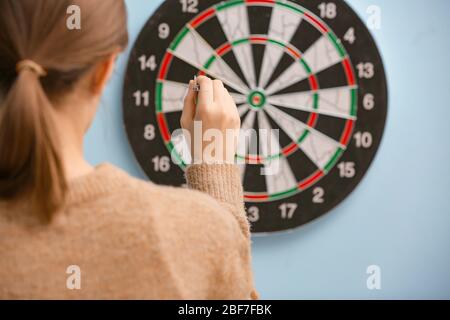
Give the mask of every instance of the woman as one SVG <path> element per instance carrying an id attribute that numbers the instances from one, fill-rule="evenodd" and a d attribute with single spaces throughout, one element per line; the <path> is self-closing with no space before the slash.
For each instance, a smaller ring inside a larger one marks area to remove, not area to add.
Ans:
<path id="1" fill-rule="evenodd" d="M 126 11 L 123 0 L 0 0 L 0 298 L 83 299 L 249 299 L 256 298 L 252 279 L 249 228 L 244 209 L 242 191 L 238 170 L 233 164 L 226 164 L 225 159 L 233 158 L 236 147 L 235 138 L 222 156 L 219 151 L 209 162 L 192 165 L 186 174 L 189 190 L 163 187 L 137 180 L 108 163 L 92 168 L 83 157 L 82 146 L 84 136 L 94 118 L 101 95 L 112 73 L 117 55 L 127 46 Z M 202 77 L 198 80 L 202 89 L 197 96 L 191 83 L 181 121 L 184 128 L 195 137 L 194 120 L 203 122 L 203 130 L 212 129 L 239 131 L 240 123 L 235 104 L 221 82 Z M 81 30 L 69 30 L 66 25 L 67 7 L 76 4 L 81 10 Z"/>

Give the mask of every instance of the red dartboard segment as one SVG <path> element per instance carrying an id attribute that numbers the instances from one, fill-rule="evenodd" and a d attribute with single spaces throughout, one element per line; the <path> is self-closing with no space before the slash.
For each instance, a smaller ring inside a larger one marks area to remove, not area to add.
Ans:
<path id="1" fill-rule="evenodd" d="M 268 38 L 264 37 L 250 37 L 249 40 L 254 43 L 256 43 L 265 44 L 268 40 Z"/>
<path id="2" fill-rule="evenodd" d="M 324 33 L 328 33 L 329 31 L 329 29 L 321 22 L 315 18 L 315 17 L 308 13 L 305 13 L 304 15 L 317 26 L 318 26 L 320 30 Z"/>
<path id="3" fill-rule="evenodd" d="M 289 145 L 283 150 L 283 154 L 284 156 L 288 156 L 292 154 L 292 153 L 298 149 L 298 144 L 294 142 Z"/>
<path id="4" fill-rule="evenodd" d="M 287 49 L 291 54 L 292 55 L 296 58 L 299 59 L 301 59 L 301 55 L 298 51 L 298 50 L 293 49 L 292 47 L 288 46 Z"/>
<path id="5" fill-rule="evenodd" d="M 346 73 L 349 85 L 354 86 L 352 85 L 356 85 L 354 72 L 350 62 L 349 58 L 345 58 L 342 62 Z"/>
<path id="6" fill-rule="evenodd" d="M 309 78 L 310 85 L 312 90 L 315 91 L 319 90 L 318 80 L 317 79 L 315 75 L 311 75 Z"/>
<path id="7" fill-rule="evenodd" d="M 324 176 L 325 174 L 322 170 L 318 170 L 309 177 L 301 182 L 300 183 L 297 187 L 301 190 L 307 189 L 314 184 Z"/>
<path id="8" fill-rule="evenodd" d="M 275 0 L 245 0 L 246 3 L 251 4 L 274 4 L 275 2 Z"/>
<path id="9" fill-rule="evenodd" d="M 158 124 L 160 129 L 160 131 L 165 143 L 168 143 L 171 139 L 171 135 L 167 124 L 166 119 L 163 113 L 159 113 L 157 117 Z"/>
<path id="10" fill-rule="evenodd" d="M 351 120 L 348 120 L 346 123 L 345 129 L 340 142 L 343 146 L 347 146 L 350 141 L 354 127 L 355 121 Z"/>
<path id="11" fill-rule="evenodd" d="M 207 10 L 201 14 L 190 23 L 190 24 L 192 28 L 196 28 L 203 23 L 213 16 L 215 13 L 216 12 L 214 8 L 210 8 L 212 9 Z"/>
<path id="12" fill-rule="evenodd" d="M 246 159 L 248 162 L 256 164 L 262 163 L 263 160 L 265 160 L 261 157 L 257 156 L 247 156 Z"/>
<path id="13" fill-rule="evenodd" d="M 313 128 L 316 126 L 318 118 L 319 117 L 317 113 L 312 113 L 310 116 L 310 117 L 307 123 L 308 127 Z"/>
<path id="14" fill-rule="evenodd" d="M 216 50 L 216 52 L 218 56 L 222 56 L 226 54 L 230 51 L 232 50 L 232 45 L 230 43 L 226 43 L 220 47 Z"/>
<path id="15" fill-rule="evenodd" d="M 162 60 L 160 71 L 158 75 L 158 80 L 162 80 L 166 78 L 168 68 L 173 58 L 173 55 L 169 52 L 167 52 L 164 57 L 163 62 Z"/>
<path id="16" fill-rule="evenodd" d="M 248 201 L 267 201 L 269 199 L 269 195 L 256 195 L 246 194 L 244 197 L 245 200 Z"/>

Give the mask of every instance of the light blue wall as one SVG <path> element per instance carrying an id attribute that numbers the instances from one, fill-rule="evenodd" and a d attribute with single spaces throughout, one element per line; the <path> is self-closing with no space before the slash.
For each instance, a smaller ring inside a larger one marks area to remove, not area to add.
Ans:
<path id="1" fill-rule="evenodd" d="M 256 284 L 263 298 L 303 299 L 316 298 L 450 298 L 450 167 L 448 163 L 450 154 L 450 18 L 450 0 L 351 0 L 350 3 L 361 16 L 366 16 L 366 8 L 374 3 L 382 8 L 382 29 L 373 32 L 383 55 L 390 87 L 390 105 L 388 123 L 383 143 L 373 166 L 357 190 L 341 205 L 323 218 L 290 234 L 254 239 L 253 253 Z M 95 164 L 106 161 L 116 164 L 136 176 L 144 177 L 134 159 L 123 129 L 121 106 L 121 90 L 127 55 L 123 55 L 119 62 L 117 72 L 105 95 L 100 113 L 86 140 L 86 151 L 88 159 Z M 128 0 L 132 44 L 140 29 L 162 0 Z M 382 268 L 382 291 L 369 291 L 366 287 L 366 267 L 374 263 Z"/>

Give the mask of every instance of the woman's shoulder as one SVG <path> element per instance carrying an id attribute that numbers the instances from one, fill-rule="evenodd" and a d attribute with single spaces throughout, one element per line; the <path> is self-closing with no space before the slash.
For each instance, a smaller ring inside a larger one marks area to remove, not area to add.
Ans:
<path id="1" fill-rule="evenodd" d="M 126 225 L 137 232 L 143 232 L 152 233 L 154 237 L 169 239 L 173 246 L 175 242 L 202 243 L 202 247 L 207 240 L 209 247 L 226 251 L 238 235 L 239 227 L 237 221 L 232 214 L 225 209 L 216 199 L 205 193 L 192 189 L 158 185 L 151 182 L 134 177 L 119 168 L 106 164 L 99 169 L 105 171 L 95 183 L 102 181 L 105 187 L 103 196 L 95 202 L 97 207 L 104 206 L 108 207 L 110 211 L 115 211 L 111 223 L 117 222 L 121 229 Z"/>
<path id="2" fill-rule="evenodd" d="M 108 205 L 121 210 L 125 215 L 127 212 L 135 214 L 150 215 L 154 218 L 162 217 L 166 220 L 194 220 L 201 219 L 206 220 L 217 219 L 221 220 L 221 216 L 228 218 L 229 214 L 223 212 L 223 209 L 216 199 L 202 192 L 185 188 L 158 185 L 148 181 L 134 177 L 125 171 L 111 164 L 106 163 L 98 166 L 92 174 L 70 184 L 68 201 L 74 204 L 88 204 L 93 201 Z"/>

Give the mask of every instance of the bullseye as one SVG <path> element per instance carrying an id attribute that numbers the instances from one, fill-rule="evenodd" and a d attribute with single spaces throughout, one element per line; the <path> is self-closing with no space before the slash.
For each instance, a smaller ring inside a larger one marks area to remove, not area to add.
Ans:
<path id="1" fill-rule="evenodd" d="M 262 91 L 253 91 L 249 94 L 248 101 L 249 105 L 254 109 L 258 110 L 262 109 L 265 105 L 267 101 L 267 99 L 265 95 Z"/>

